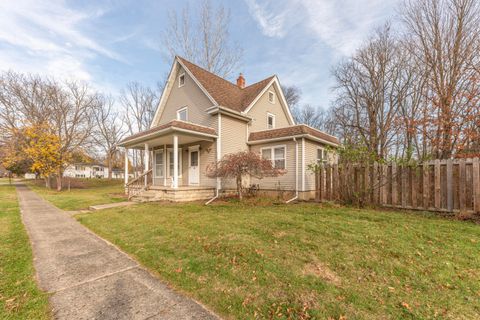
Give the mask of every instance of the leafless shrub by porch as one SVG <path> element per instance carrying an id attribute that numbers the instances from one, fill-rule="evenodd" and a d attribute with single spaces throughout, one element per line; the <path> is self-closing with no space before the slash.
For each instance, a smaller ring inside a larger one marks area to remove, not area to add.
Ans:
<path id="1" fill-rule="evenodd" d="M 249 176 L 261 179 L 265 177 L 275 177 L 286 173 L 285 169 L 278 169 L 273 166 L 272 161 L 262 158 L 260 154 L 249 151 L 244 151 L 225 155 L 220 161 L 209 164 L 206 171 L 207 176 L 211 178 L 235 179 L 236 183 L 237 193 L 240 200 L 243 198 L 243 178 Z"/>

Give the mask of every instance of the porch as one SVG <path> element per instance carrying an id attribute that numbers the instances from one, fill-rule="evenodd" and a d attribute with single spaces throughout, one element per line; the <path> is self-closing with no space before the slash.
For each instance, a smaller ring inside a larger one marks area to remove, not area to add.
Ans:
<path id="1" fill-rule="evenodd" d="M 207 177 L 205 173 L 208 165 L 217 159 L 216 134 L 214 129 L 182 121 L 174 120 L 165 125 L 159 126 L 124 139 L 119 145 L 125 147 L 125 190 L 129 198 L 139 201 L 189 201 L 207 199 L 213 197 L 218 184 L 218 180 Z M 133 180 L 129 179 L 128 171 L 129 153 L 131 149 L 143 151 L 143 173 Z"/>

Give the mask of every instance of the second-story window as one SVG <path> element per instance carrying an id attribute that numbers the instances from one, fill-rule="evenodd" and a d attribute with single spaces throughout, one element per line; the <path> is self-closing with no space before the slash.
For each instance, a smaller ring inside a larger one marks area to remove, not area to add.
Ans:
<path id="1" fill-rule="evenodd" d="M 271 129 L 275 128 L 275 115 L 268 113 L 267 114 L 267 128 L 269 129 Z"/>
<path id="2" fill-rule="evenodd" d="M 188 121 L 188 109 L 189 108 L 185 107 L 180 109 L 177 111 L 177 120 Z"/>
<path id="3" fill-rule="evenodd" d="M 178 85 L 180 87 L 181 87 L 185 85 L 185 73 L 183 73 L 179 76 Z"/>

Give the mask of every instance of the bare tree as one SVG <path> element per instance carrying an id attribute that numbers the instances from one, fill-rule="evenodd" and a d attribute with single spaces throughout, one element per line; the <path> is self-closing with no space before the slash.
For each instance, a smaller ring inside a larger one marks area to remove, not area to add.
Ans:
<path id="1" fill-rule="evenodd" d="M 424 120 L 431 124 L 429 131 L 432 148 L 438 158 L 449 158 L 468 136 L 465 135 L 465 130 L 469 123 L 463 117 L 470 112 L 472 105 L 468 103 L 467 95 L 472 79 L 478 78 L 480 62 L 480 3 L 476 0 L 407 0 L 404 5 L 403 18 L 408 33 L 411 38 L 410 53 L 412 58 L 425 65 L 427 69 L 428 88 L 427 93 L 429 111 L 425 112 L 428 118 Z"/>
<path id="2" fill-rule="evenodd" d="M 367 43 L 357 51 L 353 57 L 341 63 L 333 72 L 337 83 L 334 89 L 337 95 L 333 113 L 337 121 L 353 131 L 355 142 L 365 143 L 369 151 L 379 159 L 383 159 L 387 156 L 393 141 L 397 134 L 395 121 L 399 105 L 405 97 L 408 86 L 402 76 L 402 71 L 405 64 L 405 57 L 400 54 L 398 43 L 391 31 L 390 25 L 386 24 L 385 26 L 377 30 Z"/>
<path id="3" fill-rule="evenodd" d="M 300 101 L 301 97 L 301 90 L 296 86 L 282 86 L 282 90 L 289 108 L 293 111 L 298 105 Z"/>
<path id="4" fill-rule="evenodd" d="M 158 105 L 159 98 L 159 94 L 162 88 L 160 82 L 158 85 L 158 93 L 148 87 L 142 85 L 137 82 L 130 82 L 122 92 L 120 98 L 120 103 L 123 108 L 123 120 L 127 132 L 131 135 L 146 130 L 151 126 L 156 109 Z M 135 167 L 134 173 L 138 172 L 138 169 L 143 167 L 143 151 L 138 152 L 134 151 L 132 160 Z"/>
<path id="5" fill-rule="evenodd" d="M 163 34 L 162 41 L 169 54 L 169 60 L 172 56 L 179 55 L 191 61 L 196 63 L 209 71 L 223 77 L 228 77 L 237 71 L 242 57 L 242 50 L 231 41 L 229 32 L 230 12 L 220 5 L 214 9 L 210 0 L 202 0 L 192 15 L 188 6 L 183 9 L 181 13 L 175 12 L 169 12 L 169 24 Z"/>
<path id="6" fill-rule="evenodd" d="M 94 140 L 102 149 L 105 154 L 105 156 L 108 168 L 108 179 L 112 179 L 112 172 L 114 159 L 117 152 L 119 151 L 117 145 L 120 142 L 124 135 L 121 119 L 119 113 L 115 109 L 115 100 L 111 97 L 104 96 L 99 98 L 101 102 L 94 115 L 95 121 Z"/>

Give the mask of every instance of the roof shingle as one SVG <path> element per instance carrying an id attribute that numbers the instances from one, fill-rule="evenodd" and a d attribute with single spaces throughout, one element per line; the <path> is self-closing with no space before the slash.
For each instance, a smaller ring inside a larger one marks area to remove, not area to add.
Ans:
<path id="1" fill-rule="evenodd" d="M 299 125 L 291 126 L 282 128 L 266 130 L 263 131 L 251 132 L 249 136 L 249 142 L 272 139 L 277 138 L 287 137 L 307 134 L 338 145 L 340 141 L 335 137 L 318 130 L 310 127 L 306 125 L 301 124 Z"/>
<path id="2" fill-rule="evenodd" d="M 243 89 L 232 83 L 180 57 L 178 58 L 200 83 L 211 96 L 220 106 L 224 106 L 240 112 L 246 111 L 245 110 L 275 76 L 272 76 L 244 88 Z"/>

